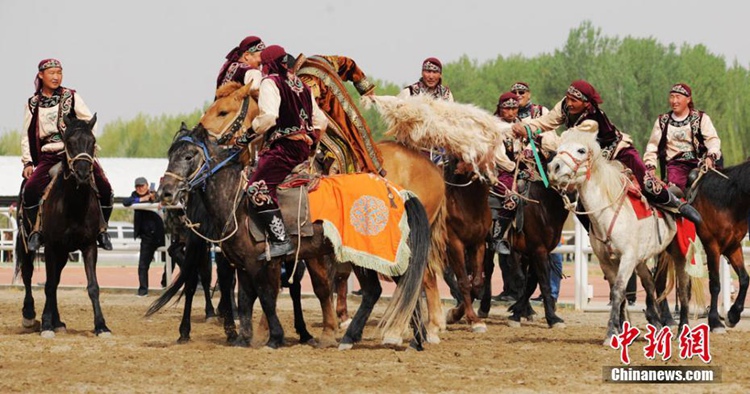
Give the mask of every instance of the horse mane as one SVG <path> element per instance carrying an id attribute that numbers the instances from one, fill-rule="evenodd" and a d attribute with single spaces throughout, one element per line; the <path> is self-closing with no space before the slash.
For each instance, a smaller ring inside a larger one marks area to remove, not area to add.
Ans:
<path id="1" fill-rule="evenodd" d="M 750 196 L 750 161 L 746 161 L 742 163 L 719 171 L 729 177 L 729 180 L 711 171 L 705 174 L 699 187 L 701 196 L 711 201 L 712 204 L 718 208 L 732 208 L 737 206 L 739 201 L 746 201 Z"/>
<path id="2" fill-rule="evenodd" d="M 615 160 L 608 160 L 602 156 L 600 146 L 596 139 L 596 133 L 587 132 L 571 129 L 563 133 L 562 144 L 573 143 L 581 144 L 587 148 L 589 153 L 593 158 L 591 165 L 591 178 L 586 182 L 592 182 L 600 186 L 603 190 L 603 197 L 606 203 L 615 203 L 617 198 L 621 195 L 624 185 L 627 179 L 623 164 Z"/>
<path id="3" fill-rule="evenodd" d="M 229 96 L 237 90 L 244 86 L 238 82 L 233 81 L 224 84 L 217 89 L 215 94 L 217 99 Z"/>

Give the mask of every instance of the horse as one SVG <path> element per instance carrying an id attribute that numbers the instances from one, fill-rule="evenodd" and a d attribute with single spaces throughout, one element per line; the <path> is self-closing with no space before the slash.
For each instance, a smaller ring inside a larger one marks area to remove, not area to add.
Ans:
<path id="1" fill-rule="evenodd" d="M 625 285 L 636 269 L 646 293 L 646 319 L 658 329 L 662 327 L 659 313 L 656 308 L 656 295 L 655 284 L 645 261 L 669 248 L 677 274 L 678 294 L 687 319 L 688 298 L 684 256 L 681 256 L 674 240 L 677 231 L 675 218 L 669 215 L 660 216 L 655 213 L 644 219 L 639 220 L 631 202 L 627 197 L 628 189 L 633 184 L 624 172 L 624 166 L 617 161 L 611 161 L 603 157 L 594 133 L 569 130 L 564 135 L 556 155 L 547 165 L 551 183 L 562 192 L 577 190 L 580 202 L 591 220 L 590 237 L 592 248 L 611 287 L 611 308 L 605 344 L 609 344 L 612 337 L 619 333 L 626 313 Z M 687 324 L 686 320 L 680 324 Z"/>
<path id="2" fill-rule="evenodd" d="M 419 151 L 403 144 L 391 141 L 384 141 L 376 144 L 382 155 L 386 179 L 415 193 L 426 210 L 430 223 L 430 258 L 423 282 L 428 311 L 427 338 L 428 343 L 439 343 L 439 332 L 446 327 L 436 278 L 442 276 L 446 234 L 445 219 L 446 215 L 445 200 L 445 188 L 441 171 Z M 251 96 L 250 86 L 242 86 L 237 83 L 229 83 L 218 89 L 216 101 L 207 109 L 200 122 L 210 135 L 225 144 L 232 142 L 238 131 L 249 128 L 253 117 L 257 115 L 257 106 Z M 338 294 L 336 308 L 341 322 L 348 320 L 348 313 L 346 305 L 346 281 L 350 275 L 346 265 L 338 265 L 339 272 L 336 276 Z M 241 160 L 249 161 L 249 155 Z"/>
<path id="3" fill-rule="evenodd" d="M 538 283 L 544 300 L 545 318 L 549 326 L 555 328 L 565 328 L 564 320 L 555 314 L 555 299 L 551 297 L 549 274 L 549 255 L 559 244 L 563 227 L 568 215 L 560 195 L 556 190 L 545 186 L 542 181 L 532 181 L 528 183 L 529 189 L 527 198 L 521 205 L 523 220 L 522 227 L 515 232 L 512 228 L 508 234 L 511 246 L 511 267 L 521 270 L 528 275 L 515 275 L 520 280 L 526 278 L 523 294 L 508 310 L 512 313 L 509 317 L 509 326 L 518 327 L 522 318 L 532 319 L 535 313 L 529 301 Z M 487 259 L 484 266 L 486 282 L 480 305 L 480 316 L 487 316 L 491 305 L 491 294 L 490 281 L 494 268 L 494 260 Z"/>
<path id="4" fill-rule="evenodd" d="M 45 243 L 44 251 L 46 275 L 45 292 L 46 299 L 41 322 L 41 336 L 45 338 L 54 338 L 56 332 L 66 332 L 66 324 L 61 321 L 58 308 L 57 293 L 61 273 L 66 264 L 70 252 L 80 250 L 83 258 L 85 271 L 87 278 L 87 291 L 93 307 L 94 315 L 94 333 L 100 337 L 108 337 L 112 335 L 105 322 L 99 299 L 99 287 L 96 275 L 96 266 L 98 254 L 96 238 L 104 223 L 93 179 L 93 168 L 96 139 L 92 130 L 96 122 L 96 113 L 91 120 L 87 121 L 65 116 L 64 121 L 67 130 L 63 134 L 64 156 L 57 174 L 50 185 L 41 209 L 44 222 L 40 230 Z M 16 254 L 25 290 L 25 294 L 22 312 L 23 318 L 22 323 L 25 328 L 35 328 L 40 323 L 35 320 L 36 315 L 32 290 L 33 261 L 36 253 L 26 249 L 26 234 L 29 230 L 28 221 L 23 219 L 21 214 L 16 249 Z"/>
<path id="5" fill-rule="evenodd" d="M 748 231 L 747 217 L 750 211 L 750 160 L 738 165 L 726 168 L 717 173 L 710 171 L 705 174 L 696 188 L 695 198 L 692 204 L 704 220 L 697 227 L 697 232 L 706 252 L 709 274 L 709 287 L 711 298 L 708 320 L 711 331 L 715 333 L 725 333 L 725 327 L 720 320 L 717 308 L 719 292 L 721 288 L 719 271 L 721 255 L 725 255 L 738 276 L 740 288 L 733 304 L 727 314 L 726 324 L 733 328 L 740 320 L 750 280 L 744 264 L 742 242 Z"/>
<path id="6" fill-rule="evenodd" d="M 472 302 L 474 298 L 479 298 L 484 286 L 483 266 L 486 238 L 491 226 L 491 214 L 489 206 L 489 184 L 472 173 L 460 168 L 462 163 L 454 158 L 448 160 L 444 167 L 444 181 L 446 185 L 447 203 L 447 213 L 446 225 L 448 229 L 446 245 L 449 265 L 456 277 L 459 299 L 458 305 L 448 311 L 446 319 L 449 324 L 457 322 L 464 316 L 474 332 L 481 333 L 486 332 L 486 325 L 475 313 Z"/>
<path id="7" fill-rule="evenodd" d="M 240 314 L 241 328 L 245 322 L 249 330 L 240 329 L 240 337 L 249 342 L 252 338 L 250 322 L 252 315 L 252 305 L 258 297 L 268 322 L 270 333 L 266 346 L 277 349 L 283 342 L 283 330 L 276 314 L 276 300 L 280 279 L 279 258 L 267 263 L 257 260 L 257 256 L 265 252 L 265 242 L 256 242 L 250 235 L 246 222 L 251 219 L 248 205 L 241 203 L 242 169 L 245 165 L 228 157 L 237 153 L 232 149 L 225 149 L 214 142 L 200 123 L 194 130 L 176 139 L 170 148 L 168 168 L 157 192 L 158 197 L 166 204 L 178 201 L 184 190 L 198 179 L 203 183 L 209 200 L 205 201 L 210 214 L 219 218 L 233 218 L 234 227 L 221 243 L 222 249 L 232 263 L 242 268 L 238 273 L 240 285 L 249 301 L 245 303 L 240 293 Z M 413 347 L 420 349 L 424 328 L 421 324 L 417 304 L 427 257 L 429 227 L 424 209 L 418 199 L 412 198 L 406 201 L 406 213 L 410 228 L 408 243 L 412 252 L 410 264 L 398 283 L 397 289 L 381 323 L 384 343 L 400 343 L 400 335 L 410 320 L 415 323 Z M 312 281 L 323 310 L 324 326 L 320 342 L 323 346 L 334 345 L 335 319 L 331 303 L 330 289 L 322 257 L 334 253 L 329 241 L 323 237 L 321 223 L 314 223 L 314 236 L 300 239 L 298 256 L 307 262 Z M 360 341 L 366 321 L 382 291 L 375 271 L 358 267 L 354 270 L 363 286 L 363 301 L 341 342 L 339 349 L 350 349 L 355 342 Z M 211 163 L 225 163 L 220 169 Z"/>

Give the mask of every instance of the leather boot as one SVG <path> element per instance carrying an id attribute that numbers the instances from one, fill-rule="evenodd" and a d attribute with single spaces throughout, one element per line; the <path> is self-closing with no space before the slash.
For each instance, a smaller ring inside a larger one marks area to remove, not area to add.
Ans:
<path id="1" fill-rule="evenodd" d="M 111 241 L 111 237 L 107 231 L 108 225 L 109 220 L 111 216 L 113 208 L 111 200 L 108 206 L 104 205 L 102 207 L 102 214 L 105 224 L 105 230 L 97 235 L 97 246 L 106 250 L 114 250 Z"/>
<path id="2" fill-rule="evenodd" d="M 511 251 L 509 243 L 504 236 L 511 222 L 512 218 L 501 217 L 493 223 L 493 232 L 492 236 L 493 242 L 493 247 L 495 251 L 499 254 L 505 255 L 509 255 Z"/>
<path id="3" fill-rule="evenodd" d="M 40 232 L 36 229 L 36 225 L 38 216 L 39 209 L 39 205 L 32 207 L 24 207 L 24 215 L 27 219 L 30 224 L 31 231 L 28 238 L 27 244 L 29 251 L 38 251 L 41 247 L 43 243 L 42 237 Z"/>
<path id="4" fill-rule="evenodd" d="M 669 196 L 669 200 L 664 206 L 668 208 L 677 209 L 680 215 L 686 218 L 698 226 L 702 221 L 700 213 L 693 207 L 689 204 L 680 200 L 674 194 L 667 190 Z"/>
<path id="5" fill-rule="evenodd" d="M 265 228 L 265 232 L 268 240 L 269 246 L 268 250 L 256 258 L 260 261 L 264 261 L 268 257 L 273 258 L 287 255 L 293 253 L 295 249 L 288 236 L 285 229 L 282 216 L 279 209 L 258 212 L 259 219 Z"/>

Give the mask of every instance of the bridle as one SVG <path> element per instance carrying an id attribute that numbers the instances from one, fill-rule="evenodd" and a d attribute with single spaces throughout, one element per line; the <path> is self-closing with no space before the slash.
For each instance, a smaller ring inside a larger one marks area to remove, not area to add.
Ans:
<path id="1" fill-rule="evenodd" d="M 181 176 L 172 172 L 165 171 L 165 175 L 176 179 L 186 186 L 182 189 L 189 192 L 200 186 L 205 187 L 206 180 L 211 176 L 223 168 L 238 157 L 243 150 L 235 147 L 233 147 L 228 157 L 223 160 L 212 167 L 210 164 L 216 160 L 211 157 L 209 150 L 205 142 L 195 139 L 189 136 L 183 136 L 177 141 L 184 141 L 199 147 L 202 154 L 201 159 L 201 163 L 195 171 L 186 177 Z"/>
<path id="2" fill-rule="evenodd" d="M 73 167 L 77 161 L 83 161 L 89 163 L 89 170 L 92 177 L 93 175 L 94 159 L 92 155 L 87 152 L 83 152 L 79 153 L 72 157 L 68 149 L 68 144 L 64 142 L 64 148 L 68 170 L 65 174 L 64 179 L 68 179 L 75 171 Z"/>
<path id="3" fill-rule="evenodd" d="M 211 132 L 209 133 L 217 137 L 217 143 L 221 145 L 225 144 L 229 139 L 239 131 L 247 117 L 249 106 L 250 97 L 248 94 L 243 100 L 239 113 L 235 117 L 231 123 L 227 124 L 227 126 L 218 133 L 213 133 Z"/>

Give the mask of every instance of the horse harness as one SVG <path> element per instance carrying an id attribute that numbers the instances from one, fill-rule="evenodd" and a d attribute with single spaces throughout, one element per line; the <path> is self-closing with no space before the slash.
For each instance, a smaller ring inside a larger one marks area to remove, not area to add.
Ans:
<path id="1" fill-rule="evenodd" d="M 217 144 L 222 145 L 229 141 L 233 135 L 235 135 L 237 131 L 239 131 L 247 116 L 249 107 L 250 96 L 248 94 L 243 100 L 240 111 L 231 123 L 224 128 L 221 132 L 217 134 Z"/>

